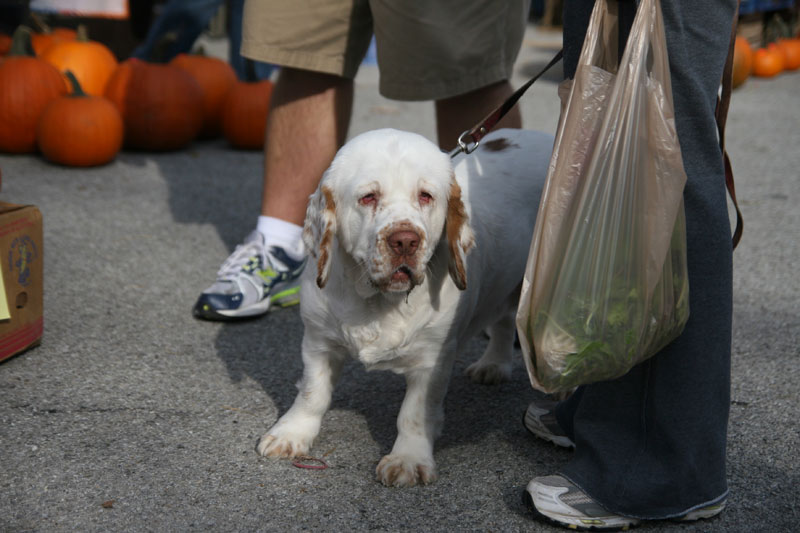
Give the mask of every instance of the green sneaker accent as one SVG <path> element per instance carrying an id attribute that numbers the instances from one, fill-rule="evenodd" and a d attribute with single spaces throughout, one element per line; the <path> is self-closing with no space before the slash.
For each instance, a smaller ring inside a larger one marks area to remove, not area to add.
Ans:
<path id="1" fill-rule="evenodd" d="M 287 307 L 299 304 L 300 300 L 299 294 L 300 292 L 300 287 L 292 287 L 292 288 L 282 291 L 271 296 L 271 301 L 272 303 L 281 307 Z"/>
<path id="2" fill-rule="evenodd" d="M 256 273 L 265 283 L 270 284 L 277 278 L 280 274 L 273 269 L 269 267 L 263 270 L 257 270 Z"/>

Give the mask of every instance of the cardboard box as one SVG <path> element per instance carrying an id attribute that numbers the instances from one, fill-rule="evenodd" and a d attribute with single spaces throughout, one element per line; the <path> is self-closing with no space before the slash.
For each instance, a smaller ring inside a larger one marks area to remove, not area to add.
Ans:
<path id="1" fill-rule="evenodd" d="M 0 268 L 2 272 L 2 286 L 0 286 L 0 361 L 8 358 L 40 343 L 43 331 L 43 234 L 42 215 L 35 206 L 18 205 L 0 202 Z"/>

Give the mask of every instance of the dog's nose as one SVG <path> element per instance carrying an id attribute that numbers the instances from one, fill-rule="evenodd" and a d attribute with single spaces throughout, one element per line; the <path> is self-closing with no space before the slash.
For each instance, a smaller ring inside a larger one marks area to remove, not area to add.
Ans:
<path id="1" fill-rule="evenodd" d="M 403 256 L 411 255 L 415 253 L 418 247 L 420 239 L 419 235 L 416 232 L 408 230 L 403 230 L 392 233 L 388 238 L 388 243 L 391 249 L 396 255 Z"/>

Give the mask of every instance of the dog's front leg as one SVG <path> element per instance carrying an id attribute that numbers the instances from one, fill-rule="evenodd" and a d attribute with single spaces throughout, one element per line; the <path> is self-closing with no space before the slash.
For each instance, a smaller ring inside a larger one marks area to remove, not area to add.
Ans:
<path id="1" fill-rule="evenodd" d="M 450 361 L 442 366 L 437 365 L 434 369 L 417 370 L 406 373 L 407 390 L 397 421 L 398 435 L 390 454 L 383 457 L 376 468 L 377 478 L 386 486 L 404 487 L 430 483 L 436 480 L 437 476 L 433 453 L 434 440 L 438 436 L 444 419 L 443 402 L 446 392 L 452 365 Z"/>
<path id="2" fill-rule="evenodd" d="M 319 432 L 323 416 L 330 406 L 333 388 L 338 379 L 345 358 L 344 354 L 333 350 L 327 343 L 314 341 L 307 332 L 303 339 L 302 352 L 304 367 L 303 376 L 298 386 L 299 392 L 292 406 L 261 439 L 258 445 L 258 451 L 261 455 L 273 457 L 293 457 L 308 454 L 315 439 Z"/>

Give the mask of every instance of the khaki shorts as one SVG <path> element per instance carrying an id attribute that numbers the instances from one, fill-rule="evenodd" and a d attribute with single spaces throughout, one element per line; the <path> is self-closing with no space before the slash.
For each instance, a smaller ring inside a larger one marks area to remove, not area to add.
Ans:
<path id="1" fill-rule="evenodd" d="M 469 92 L 511 77 L 513 65 L 519 51 L 528 17 L 529 0 L 444 0 L 422 1 L 368 0 L 246 0 L 244 15 L 242 54 L 252 59 L 283 66 L 332 74 L 353 79 L 366 53 L 374 31 L 380 75 L 379 91 L 385 97 L 400 100 L 421 100 L 442 99 Z"/>

